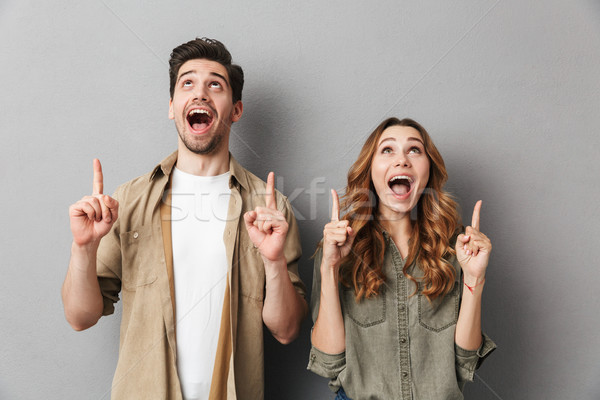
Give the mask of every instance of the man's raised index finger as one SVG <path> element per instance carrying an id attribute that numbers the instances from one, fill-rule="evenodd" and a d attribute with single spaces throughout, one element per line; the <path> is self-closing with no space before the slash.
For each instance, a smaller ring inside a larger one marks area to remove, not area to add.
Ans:
<path id="1" fill-rule="evenodd" d="M 103 176 L 101 164 L 99 160 L 98 159 L 94 159 L 93 164 L 93 193 L 94 195 L 99 194 L 103 194 Z"/>
<path id="2" fill-rule="evenodd" d="M 268 175 L 267 181 L 266 192 L 265 203 L 267 208 L 273 209 L 277 209 L 275 197 L 274 182 L 274 172 L 270 172 Z"/>
<path id="3" fill-rule="evenodd" d="M 474 229 L 479 230 L 480 226 L 480 213 L 482 204 L 482 200 L 479 200 L 475 205 L 472 217 L 472 223 L 471 225 Z"/>
<path id="4" fill-rule="evenodd" d="M 334 221 L 339 221 L 340 212 L 339 211 L 339 197 L 336 191 L 337 190 L 331 189 L 332 199 L 332 213 L 331 220 Z"/>

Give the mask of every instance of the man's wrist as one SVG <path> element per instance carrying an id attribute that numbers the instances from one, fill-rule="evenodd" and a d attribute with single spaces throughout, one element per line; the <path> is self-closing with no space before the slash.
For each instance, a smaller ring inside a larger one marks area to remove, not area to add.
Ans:
<path id="1" fill-rule="evenodd" d="M 287 261 L 283 255 L 273 260 L 264 257 L 262 257 L 266 275 L 268 279 L 276 277 L 283 271 L 287 271 Z"/>
<path id="2" fill-rule="evenodd" d="M 89 256 L 93 255 L 95 256 L 97 252 L 99 245 L 100 241 L 93 241 L 89 243 L 85 244 L 79 244 L 74 241 L 73 240 L 71 250 L 72 254 L 84 254 Z"/>

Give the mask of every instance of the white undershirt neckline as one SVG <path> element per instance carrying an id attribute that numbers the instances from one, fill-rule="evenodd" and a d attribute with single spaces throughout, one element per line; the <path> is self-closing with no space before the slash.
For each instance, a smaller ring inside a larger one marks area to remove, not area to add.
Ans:
<path id="1" fill-rule="evenodd" d="M 227 273 L 228 265 L 223 237 L 231 191 L 229 187 L 230 172 L 215 176 L 196 176 L 174 168 L 171 184 L 171 223 L 173 254 L 173 264 L 177 326 L 177 366 L 184 399 L 189 400 L 208 400 L 218 341 L 225 290 L 227 283 Z"/>

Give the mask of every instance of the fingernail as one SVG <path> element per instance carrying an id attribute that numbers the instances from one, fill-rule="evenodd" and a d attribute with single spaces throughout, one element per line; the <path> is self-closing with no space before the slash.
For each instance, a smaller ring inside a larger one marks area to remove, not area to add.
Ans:
<path id="1" fill-rule="evenodd" d="M 467 248 L 467 244 L 464 244 L 463 248 L 466 252 Z"/>
<path id="2" fill-rule="evenodd" d="M 470 255 L 471 253 L 470 249 L 469 251 L 468 249 L 466 252 L 467 255 Z"/>

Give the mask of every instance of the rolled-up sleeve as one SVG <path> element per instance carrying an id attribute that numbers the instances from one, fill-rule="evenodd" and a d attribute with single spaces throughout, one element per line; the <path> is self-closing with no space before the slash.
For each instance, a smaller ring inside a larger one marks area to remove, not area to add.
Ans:
<path id="1" fill-rule="evenodd" d="M 113 225 L 108 234 L 101 239 L 97 254 L 97 275 L 100 288 L 103 299 L 103 311 L 102 315 L 109 315 L 114 313 L 114 305 L 119 299 L 119 295 L 121 288 L 121 251 L 119 234 L 120 218 Z M 122 185 L 113 195 L 113 198 L 120 202 Z"/>
<path id="2" fill-rule="evenodd" d="M 474 380 L 475 371 L 492 352 L 496 349 L 496 345 L 486 334 L 482 334 L 482 343 L 479 349 L 475 350 L 466 350 L 455 344 L 455 361 L 457 378 L 459 382 L 470 382 Z"/>
<path id="3" fill-rule="evenodd" d="M 346 361 L 345 352 L 337 354 L 330 354 L 322 352 L 315 347 L 311 346 L 310 356 L 307 369 L 323 377 L 331 379 L 335 379 L 346 366 Z"/>
<path id="4" fill-rule="evenodd" d="M 346 368 L 346 357 L 345 352 L 337 354 L 329 354 L 322 351 L 311 345 L 311 347 L 307 369 L 318 375 L 331 379 L 330 386 L 335 391 L 334 386 L 339 387 L 337 380 L 338 375 Z M 315 255 L 314 260 L 313 283 L 311 297 L 311 313 L 314 325 L 318 316 L 320 302 L 321 282 L 320 267 L 322 255 L 321 249 L 318 249 Z M 312 330 L 311 335 L 312 338 Z"/>

